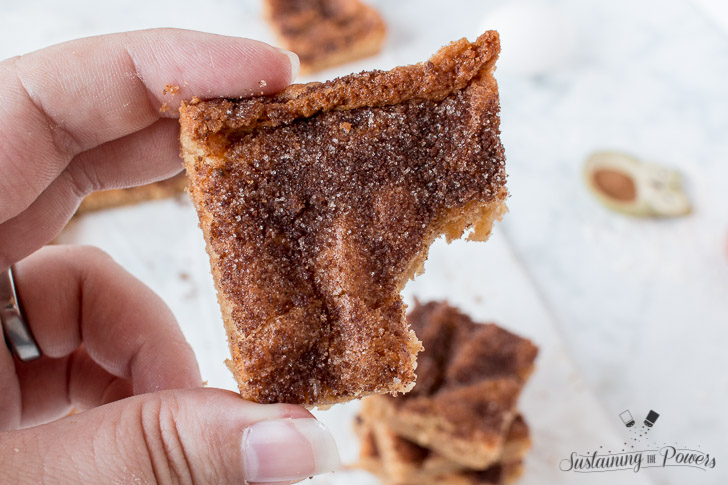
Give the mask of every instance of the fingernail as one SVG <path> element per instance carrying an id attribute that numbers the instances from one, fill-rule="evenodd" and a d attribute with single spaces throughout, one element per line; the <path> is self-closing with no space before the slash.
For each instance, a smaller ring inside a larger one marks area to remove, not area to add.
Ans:
<path id="1" fill-rule="evenodd" d="M 277 48 L 277 50 L 288 57 L 290 61 L 291 67 L 291 77 L 290 82 L 292 83 L 297 77 L 299 73 L 300 69 L 300 61 L 298 56 L 293 52 L 281 48 Z"/>
<path id="2" fill-rule="evenodd" d="M 246 482 L 280 482 L 304 479 L 310 476 L 331 472 L 340 467 L 340 460 L 334 439 L 324 425 L 312 418 L 274 420 L 257 422 L 245 430 L 243 436 L 243 446 Z"/>

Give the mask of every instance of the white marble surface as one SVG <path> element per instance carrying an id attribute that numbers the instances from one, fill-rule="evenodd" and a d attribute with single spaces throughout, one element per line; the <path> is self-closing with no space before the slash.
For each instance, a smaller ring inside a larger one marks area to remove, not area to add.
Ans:
<path id="1" fill-rule="evenodd" d="M 728 403 L 728 353 L 723 350 L 728 337 L 728 4 L 722 0 L 597 0 L 558 0 L 533 3 L 543 4 L 574 35 L 565 58 L 554 57 L 535 73 L 528 73 L 514 46 L 530 45 L 541 55 L 546 41 L 561 42 L 540 27 L 525 31 L 520 24 L 503 25 L 503 67 L 498 73 L 501 91 L 503 139 L 508 157 L 511 212 L 498 227 L 496 238 L 485 245 L 434 247 L 427 273 L 407 288 L 407 294 L 448 296 L 478 316 L 491 317 L 519 332 L 541 337 L 543 369 L 523 398 L 538 437 L 525 482 L 562 483 L 571 477 L 553 472 L 558 465 L 546 450 L 585 447 L 597 436 L 605 442 L 624 433 L 616 415 L 627 408 L 642 416 L 651 408 L 661 413 L 658 430 L 667 436 L 717 455 L 718 466 L 710 471 L 649 470 L 628 478 L 663 484 L 728 482 L 728 418 L 723 413 Z M 189 337 L 193 335 L 203 371 L 213 385 L 230 386 L 230 379 L 220 369 L 220 341 L 224 341 L 198 230 L 178 230 L 170 241 L 169 213 L 179 214 L 178 227 L 195 228 L 194 214 L 187 208 L 164 202 L 89 217 L 63 235 L 69 241 L 97 242 L 154 287 L 171 305 Z M 0 59 L 76 37 L 147 27 L 174 26 L 272 40 L 256 1 L 154 2 L 94 3 L 84 0 L 0 3 Z M 696 210 L 690 217 L 671 221 L 634 220 L 609 212 L 593 201 L 581 181 L 581 165 L 588 152 L 601 148 L 625 150 L 681 169 Z M 498 9 L 525 2 L 454 0 L 446 3 L 430 0 L 380 0 L 376 2 L 390 24 L 391 34 L 382 55 L 322 74 L 322 78 L 364 68 L 382 68 L 422 60 L 441 45 L 460 36 L 474 37 L 488 22 L 503 21 Z M 121 217 L 139 233 L 113 241 L 94 235 L 111 230 Z M 538 390 L 562 382 L 567 393 L 562 398 L 538 399 Z M 443 286 L 453 263 L 467 268 L 469 273 Z M 350 410 L 343 406 L 329 418 L 339 423 Z M 564 347 L 577 368 L 572 381 L 570 359 L 558 356 Z M 140 241 L 157 241 L 153 250 L 145 251 Z M 598 477 L 586 476 L 572 483 L 593 483 Z M 136 223 L 135 211 L 143 211 L 146 223 Z M 558 422 L 564 429 L 538 427 Z M 613 477 L 621 482 L 628 479 L 624 472 Z M 353 483 L 354 477 L 340 478 L 340 483 Z M 454 291 L 466 284 L 469 294 Z"/>

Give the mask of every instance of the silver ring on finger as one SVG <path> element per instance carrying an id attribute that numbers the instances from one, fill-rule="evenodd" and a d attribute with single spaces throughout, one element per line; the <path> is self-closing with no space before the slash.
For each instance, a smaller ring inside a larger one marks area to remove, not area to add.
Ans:
<path id="1" fill-rule="evenodd" d="M 0 272 L 0 321 L 8 348 L 20 360 L 24 362 L 35 360 L 41 356 L 41 352 L 23 315 L 22 307 L 17 295 L 12 267 Z"/>

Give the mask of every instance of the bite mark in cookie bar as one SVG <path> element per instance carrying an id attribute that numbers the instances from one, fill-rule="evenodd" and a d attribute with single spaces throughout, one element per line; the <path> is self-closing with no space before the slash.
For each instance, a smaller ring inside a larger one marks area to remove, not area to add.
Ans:
<path id="1" fill-rule="evenodd" d="M 375 54 L 380 51 L 386 35 L 386 25 L 377 11 L 357 0 L 264 0 L 266 16 L 283 46 L 297 54 L 301 62 L 301 72 L 305 74 L 314 72 Z"/>
<path id="2" fill-rule="evenodd" d="M 263 403 L 282 402 L 322 406 L 371 394 L 405 392 L 415 384 L 415 356 L 422 347 L 406 322 L 400 290 L 423 266 L 430 244 L 441 234 L 451 241 L 471 228 L 470 239 L 486 240 L 494 221 L 504 213 L 506 195 L 503 147 L 500 143 L 497 86 L 491 74 L 499 48 L 497 33 L 488 32 L 472 44 L 464 39 L 443 48 L 426 63 L 393 69 L 355 74 L 324 83 L 291 86 L 276 96 L 237 100 L 192 101 L 181 106 L 182 150 L 191 190 L 205 237 L 232 356 L 230 364 L 244 398 Z"/>

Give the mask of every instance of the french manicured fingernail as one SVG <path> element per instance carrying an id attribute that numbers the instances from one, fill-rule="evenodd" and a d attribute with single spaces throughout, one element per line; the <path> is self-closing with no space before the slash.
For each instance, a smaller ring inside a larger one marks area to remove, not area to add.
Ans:
<path id="1" fill-rule="evenodd" d="M 314 418 L 299 418 L 274 420 L 257 422 L 245 430 L 243 436 L 243 447 L 246 481 L 260 483 L 299 480 L 312 476 L 333 471 L 340 466 L 340 458 L 333 438 L 325 426 Z"/>
<path id="2" fill-rule="evenodd" d="M 293 52 L 281 48 L 277 48 L 279 52 L 285 55 L 289 58 L 291 66 L 291 77 L 290 82 L 292 83 L 297 77 L 299 73 L 300 69 L 300 61 L 298 55 Z"/>

